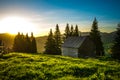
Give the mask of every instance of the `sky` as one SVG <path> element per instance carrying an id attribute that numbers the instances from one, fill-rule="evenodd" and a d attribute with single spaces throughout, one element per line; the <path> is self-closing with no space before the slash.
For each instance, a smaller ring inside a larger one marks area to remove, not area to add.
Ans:
<path id="1" fill-rule="evenodd" d="M 28 22 L 24 22 L 23 23 L 22 18 L 21 21 L 19 20 L 21 23 L 17 24 L 15 25 L 19 25 L 19 26 L 13 27 L 12 27 L 16 20 L 10 23 L 13 23 L 11 26 L 4 27 L 7 28 L 10 30 L 14 30 L 19 29 L 26 31 L 31 26 L 28 26 L 32 24 L 32 28 L 29 29 L 32 29 L 28 31 L 33 31 L 37 36 L 42 35 L 47 35 L 49 31 L 52 28 L 54 31 L 56 24 L 58 24 L 62 33 L 64 32 L 65 27 L 68 22 L 71 27 L 71 25 L 75 26 L 76 24 L 79 26 L 79 30 L 82 32 L 86 32 L 90 31 L 92 24 L 93 21 L 95 17 L 97 18 L 100 31 L 103 32 L 110 32 L 115 31 L 118 23 L 120 23 L 120 0 L 0 0 L 0 19 L 1 23 L 7 17 L 16 17 L 23 18 Z M 18 24 L 22 24 L 26 23 L 32 23 L 26 26 L 20 27 L 20 25 Z M 3 27 L 3 25 L 0 25 L 0 32 L 6 31 L 2 29 Z M 11 22 L 11 18 L 5 23 L 6 25 L 10 20 Z M 16 29 L 11 29 L 14 28 Z"/>

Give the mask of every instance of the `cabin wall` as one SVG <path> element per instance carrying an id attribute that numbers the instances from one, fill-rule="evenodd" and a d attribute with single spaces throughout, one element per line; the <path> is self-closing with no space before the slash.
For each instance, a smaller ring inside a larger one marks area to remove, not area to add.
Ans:
<path id="1" fill-rule="evenodd" d="M 77 57 L 78 57 L 78 49 L 74 48 L 68 48 L 62 47 L 62 55 L 64 56 Z"/>
<path id="2" fill-rule="evenodd" d="M 95 46 L 91 39 L 90 38 L 86 38 L 86 39 L 80 47 L 79 50 L 78 57 L 95 57 Z"/>

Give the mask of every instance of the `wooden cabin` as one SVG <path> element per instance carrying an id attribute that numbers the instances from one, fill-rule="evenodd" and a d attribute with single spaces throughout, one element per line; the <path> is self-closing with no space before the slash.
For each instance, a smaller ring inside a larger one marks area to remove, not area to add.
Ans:
<path id="1" fill-rule="evenodd" d="M 95 53 L 95 46 L 93 42 L 90 38 L 89 36 L 81 36 L 79 37 L 71 37 L 67 38 L 63 44 L 62 45 L 62 55 L 64 56 L 79 57 L 95 57 L 96 56 Z"/>

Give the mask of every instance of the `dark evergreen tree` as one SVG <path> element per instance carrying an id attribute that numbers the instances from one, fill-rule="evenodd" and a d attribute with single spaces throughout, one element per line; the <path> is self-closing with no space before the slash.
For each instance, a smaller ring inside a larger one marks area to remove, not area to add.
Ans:
<path id="1" fill-rule="evenodd" d="M 119 22 L 116 33 L 116 37 L 114 41 L 114 44 L 112 48 L 112 57 L 116 59 L 119 59 L 120 61 L 120 24 Z"/>
<path id="2" fill-rule="evenodd" d="M 65 34 L 65 39 L 67 39 L 70 35 L 70 33 L 69 24 L 67 24 L 65 29 L 65 33 L 64 36 Z"/>
<path id="3" fill-rule="evenodd" d="M 74 30 L 73 25 L 71 25 L 70 36 L 74 36 Z"/>
<path id="4" fill-rule="evenodd" d="M 55 40 L 52 32 L 52 29 L 51 29 L 49 34 L 45 45 L 45 49 L 44 53 L 47 54 L 56 54 L 57 49 L 56 46 Z"/>
<path id="5" fill-rule="evenodd" d="M 104 49 L 103 44 L 101 40 L 100 30 L 99 32 L 98 27 L 98 23 L 96 19 L 96 17 L 93 22 L 92 27 L 90 34 L 90 36 L 94 43 L 96 48 L 96 52 L 95 50 L 97 56 L 103 56 L 104 54 Z"/>
<path id="6" fill-rule="evenodd" d="M 20 52 L 25 52 L 25 46 L 23 46 L 25 43 L 25 37 L 23 33 L 20 35 L 20 39 L 19 40 L 21 44 L 20 45 Z"/>
<path id="7" fill-rule="evenodd" d="M 15 36 L 13 46 L 13 51 L 15 51 L 16 53 L 17 49 L 17 36 Z"/>
<path id="8" fill-rule="evenodd" d="M 78 25 L 76 25 L 74 32 L 74 36 L 77 36 L 75 37 L 79 36 L 79 32 Z"/>
<path id="9" fill-rule="evenodd" d="M 54 37 L 56 45 L 57 51 L 56 49 L 56 54 L 60 55 L 61 53 L 61 43 L 62 45 L 61 35 L 58 24 L 56 26 L 55 34 L 54 32 Z"/>
<path id="10" fill-rule="evenodd" d="M 31 39 L 28 35 L 28 32 L 25 37 L 22 32 L 22 34 L 21 35 L 19 31 L 18 33 L 15 37 L 13 47 L 13 51 L 18 52 L 32 53 L 36 53 L 37 52 L 36 41 L 34 35 L 33 37 L 33 33 L 31 33 Z"/>
<path id="11" fill-rule="evenodd" d="M 25 42 L 24 47 L 25 45 L 25 52 L 30 53 L 31 53 L 31 43 L 30 39 L 28 35 L 28 32 L 25 37 Z"/>
<path id="12" fill-rule="evenodd" d="M 31 34 L 31 52 L 33 53 L 37 53 L 37 51 L 36 40 L 34 36 L 33 35 L 33 31 Z"/>
<path id="13" fill-rule="evenodd" d="M 19 49 L 20 45 L 20 32 L 17 32 L 19 33 L 15 36 L 14 41 L 13 47 L 13 51 L 18 52 L 20 52 L 20 47 Z"/>

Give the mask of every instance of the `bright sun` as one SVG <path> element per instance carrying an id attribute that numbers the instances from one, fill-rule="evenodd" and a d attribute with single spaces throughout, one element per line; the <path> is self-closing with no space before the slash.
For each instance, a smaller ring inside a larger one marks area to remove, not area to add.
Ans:
<path id="1" fill-rule="evenodd" d="M 13 34 L 15 34 L 19 32 L 27 33 L 32 32 L 34 32 L 35 28 L 35 25 L 28 20 L 28 19 L 20 17 L 12 16 L 11 17 L 7 17 L 2 19 L 1 21 L 0 19 L 0 32 L 5 33 L 5 32 Z"/>

